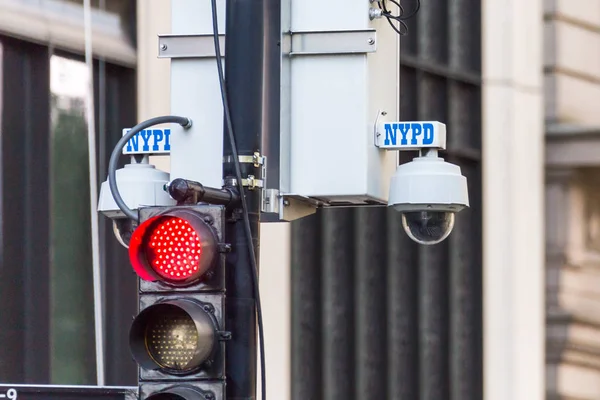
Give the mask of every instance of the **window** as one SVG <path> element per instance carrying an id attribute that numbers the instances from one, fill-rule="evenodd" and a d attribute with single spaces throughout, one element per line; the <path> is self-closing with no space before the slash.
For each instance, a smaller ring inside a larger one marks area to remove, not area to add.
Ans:
<path id="1" fill-rule="evenodd" d="M 53 51 L 47 46 L 0 36 L 0 302 L 3 306 L 0 315 L 0 382 L 47 384 L 74 384 L 95 383 L 95 374 L 91 247 L 89 220 L 89 185 L 84 93 L 87 70 L 81 59 L 74 55 Z M 137 309 L 135 276 L 128 267 L 126 252 L 113 237 L 111 222 L 102 216 L 99 221 L 101 258 L 104 284 L 106 383 L 110 385 L 133 385 L 136 381 L 135 365 L 129 356 L 127 334 L 131 317 Z M 136 125 L 136 77 L 134 69 L 96 60 L 94 71 L 98 165 L 98 184 L 106 179 L 106 167 L 111 150 L 120 137 L 122 128 Z"/>
<path id="2" fill-rule="evenodd" d="M 50 346 L 51 384 L 93 384 L 95 375 L 94 360 L 94 331 L 93 284 L 91 246 L 87 121 L 85 113 L 86 84 L 89 74 L 85 63 L 58 56 L 52 54 L 50 61 L 51 124 L 50 147 L 50 291 Z"/>

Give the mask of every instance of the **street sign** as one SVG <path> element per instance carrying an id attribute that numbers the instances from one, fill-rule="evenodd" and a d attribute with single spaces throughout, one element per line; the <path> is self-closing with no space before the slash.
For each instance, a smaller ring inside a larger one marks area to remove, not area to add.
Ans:
<path id="1" fill-rule="evenodd" d="M 88 386 L 69 386 L 47 385 L 14 385 L 0 384 L 0 400 L 98 400 L 137 400 L 137 387 L 110 387 Z"/>
<path id="2" fill-rule="evenodd" d="M 123 154 L 129 155 L 138 154 L 169 154 L 171 149 L 171 130 L 167 128 L 164 129 L 152 128 L 141 131 L 130 139 L 123 149 Z M 122 132 L 123 136 L 131 130 L 130 128 L 124 128 Z"/>
<path id="3" fill-rule="evenodd" d="M 376 142 L 376 147 L 387 149 L 410 150 L 426 148 L 446 149 L 446 128 L 445 124 L 435 121 L 409 121 L 407 122 L 382 122 L 377 125 Z"/>

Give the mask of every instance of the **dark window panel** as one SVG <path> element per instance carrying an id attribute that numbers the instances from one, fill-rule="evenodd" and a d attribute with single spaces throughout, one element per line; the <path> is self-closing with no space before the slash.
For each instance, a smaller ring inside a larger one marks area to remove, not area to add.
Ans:
<path id="1" fill-rule="evenodd" d="M 416 120 L 418 117 L 417 84 L 417 70 L 409 67 L 401 66 L 400 69 L 400 119 L 406 121 Z"/>
<path id="2" fill-rule="evenodd" d="M 323 396 L 327 399 L 338 400 L 353 399 L 357 377 L 355 373 L 355 330 L 354 315 L 355 311 L 354 282 L 354 250 L 353 234 L 354 212 L 349 208 L 341 208 L 321 214 L 322 244 L 321 260 L 322 266 L 321 272 L 322 292 L 322 346 L 321 361 L 323 365 Z"/>
<path id="3" fill-rule="evenodd" d="M 456 69 L 463 69 L 477 73 L 481 73 L 481 36 L 480 32 L 481 16 L 481 0 L 453 0 L 448 2 L 448 29 L 449 45 L 448 49 L 450 62 L 451 66 Z"/>
<path id="4" fill-rule="evenodd" d="M 137 368 L 130 355 L 128 340 L 128 333 L 132 319 L 137 313 L 137 278 L 130 265 L 127 250 L 118 243 L 113 233 L 111 220 L 101 215 L 99 221 L 101 246 L 103 250 L 102 265 L 104 271 L 106 352 L 106 384 L 111 385 L 135 385 L 137 381 Z M 106 180 L 108 162 L 114 146 L 121 137 L 123 128 L 132 127 L 137 124 L 136 113 L 136 76 L 134 70 L 118 66 L 96 62 L 95 68 L 96 108 L 96 123 L 99 152 L 103 155 L 98 157 L 98 184 Z M 127 161 L 125 157 L 121 157 L 120 167 Z M 100 71 L 104 71 L 104 77 L 100 80 Z M 102 109 L 105 118 L 100 118 Z M 103 102 L 98 101 L 103 98 Z"/>
<path id="5" fill-rule="evenodd" d="M 481 91 L 479 87 L 455 81 L 448 81 L 448 114 L 447 127 L 448 131 L 447 142 L 447 146 L 449 150 L 460 150 L 469 149 L 476 150 L 481 149 L 481 118 L 477 114 L 473 115 L 472 110 L 477 110 L 481 102 Z"/>
<path id="6" fill-rule="evenodd" d="M 400 41 L 400 51 L 401 57 L 408 56 L 417 56 L 418 50 L 418 45 L 419 29 L 420 27 L 417 23 L 417 18 L 413 17 L 405 21 L 407 31 L 408 35 L 401 36 Z M 409 10 L 413 10 L 415 5 L 415 0 L 410 0 L 410 5 L 408 1 L 402 2 L 407 10 L 406 12 L 412 12 Z M 398 24 L 395 25 L 398 27 Z"/>
<path id="7" fill-rule="evenodd" d="M 50 330 L 49 347 L 51 351 L 51 384 L 91 384 L 95 382 L 93 301 L 89 182 L 89 170 L 87 124 L 85 114 L 85 96 L 81 90 L 73 90 L 73 87 L 85 88 L 85 84 L 78 81 L 78 76 L 87 72 L 85 63 L 54 55 L 50 59 L 51 83 L 51 115 L 50 158 L 49 163 L 51 191 L 49 201 L 51 205 L 50 218 L 51 227 L 50 242 L 52 256 L 50 264 Z"/>
<path id="8" fill-rule="evenodd" d="M 448 37 L 447 33 L 448 19 L 448 0 L 421 0 L 421 8 L 414 18 L 418 27 L 418 35 L 416 35 L 418 54 L 419 59 L 438 64 L 444 65 L 448 63 Z M 416 0 L 402 2 L 403 7 L 407 10 L 413 9 Z M 409 31 L 409 36 L 415 34 Z"/>
<path id="9" fill-rule="evenodd" d="M 447 108 L 448 101 L 447 90 L 447 81 L 445 77 L 422 72 L 418 70 L 417 77 L 417 96 L 415 100 L 417 103 L 419 120 L 434 120 L 441 121 L 445 123 L 448 121 Z"/>
<path id="10" fill-rule="evenodd" d="M 450 378 L 452 399 L 479 399 L 483 390 L 482 384 L 483 375 L 481 364 L 483 358 L 481 321 L 482 309 L 482 256 L 481 249 L 482 245 L 481 230 L 481 192 L 478 188 L 481 177 L 481 168 L 479 162 L 466 162 L 462 161 L 462 173 L 468 178 L 471 207 L 456 215 L 456 224 L 452 235 L 448 238 L 449 252 L 449 260 L 448 265 L 450 273 L 449 280 L 450 331 L 449 343 L 451 370 Z M 451 158 L 450 162 L 459 162 Z"/>
<path id="11" fill-rule="evenodd" d="M 0 301 L 3 306 L 0 315 L 0 380 L 30 383 L 47 383 L 49 379 L 49 350 L 48 346 L 49 326 L 49 273 L 48 266 L 50 261 L 49 232 L 49 203 L 48 140 L 50 136 L 49 115 L 49 52 L 45 47 L 0 36 L 1 54 L 0 132 L 1 148 L 0 188 L 2 207 L 0 215 Z"/>
<path id="12" fill-rule="evenodd" d="M 401 399 L 418 399 L 420 391 L 419 386 L 419 372 L 420 368 L 419 347 L 419 293 L 418 289 L 419 277 L 419 246 L 408 237 L 403 230 L 401 214 L 389 208 L 386 212 L 386 229 L 380 234 L 385 235 L 386 251 L 387 284 L 383 288 L 387 293 L 387 349 L 388 359 L 387 366 L 388 398 Z"/>
<path id="13" fill-rule="evenodd" d="M 293 378 L 291 384 L 292 395 L 294 399 L 322 399 L 322 374 L 323 366 L 321 362 L 322 347 L 321 334 L 322 307 L 321 260 L 321 218 L 317 215 L 311 215 L 300 220 L 292 225 L 291 230 L 292 242 L 299 244 L 292 248 L 291 257 L 291 277 L 295 287 L 292 293 L 292 301 L 294 305 L 294 311 L 292 315 L 292 331 L 296 333 L 292 335 L 291 343 L 293 356 L 291 361 Z"/>
<path id="14" fill-rule="evenodd" d="M 2 209 L 0 215 L 0 296 L 3 306 L 0 318 L 0 379 L 4 382 L 51 384 L 51 372 L 64 367 L 68 362 L 52 355 L 61 349 L 52 350 L 51 324 L 66 325 L 51 319 L 51 254 L 57 260 L 51 237 L 50 222 L 54 219 L 57 224 L 67 216 L 64 211 L 52 216 L 51 192 L 61 188 L 50 186 L 52 170 L 59 176 L 72 177 L 50 167 L 52 146 L 49 139 L 53 137 L 50 125 L 50 52 L 46 47 L 0 36 L 1 51 L 0 134 L 0 202 Z M 137 286 L 135 276 L 129 267 L 126 249 L 120 247 L 113 235 L 111 221 L 100 216 L 101 261 L 104 267 L 106 369 L 107 385 L 136 385 L 136 368 L 129 354 L 127 335 L 131 319 L 136 312 Z M 101 66 L 96 62 L 95 69 L 98 170 L 99 185 L 106 177 L 106 166 L 113 147 L 121 136 L 121 128 L 136 125 L 136 79 L 134 70 L 110 65 Z M 69 377 L 68 368 L 60 374 L 71 383 L 83 383 L 95 381 L 93 306 L 91 287 L 91 265 L 85 262 L 88 300 L 82 302 L 89 310 L 85 332 L 78 330 L 84 345 L 84 360 L 87 365 L 85 382 L 77 382 Z M 76 163 L 77 170 L 87 180 L 87 158 Z M 83 58 L 62 52 L 56 53 L 83 62 Z M 80 204 L 89 215 L 89 198 Z M 99 71 L 103 71 L 103 79 L 99 80 Z M 79 283 L 65 280 L 71 286 Z M 84 131 L 86 126 L 79 126 L 78 131 Z M 55 368 L 50 368 L 51 362 L 57 363 Z"/>
<path id="15" fill-rule="evenodd" d="M 370 398 L 387 399 L 387 375 L 380 373 L 381 369 L 387 362 L 387 306 L 386 290 L 379 290 L 385 287 L 387 278 L 387 264 L 386 243 L 380 239 L 380 232 L 386 228 L 387 207 L 357 209 L 354 214 L 354 242 L 362 245 L 354 245 L 355 275 L 355 309 L 356 323 L 354 324 L 356 332 L 355 344 L 356 352 L 356 399 Z"/>
<path id="16" fill-rule="evenodd" d="M 448 242 L 445 241 L 435 246 L 419 246 L 419 284 L 418 288 L 419 306 L 420 392 L 420 399 L 425 400 L 436 400 L 448 397 L 449 382 L 448 347 Z"/>

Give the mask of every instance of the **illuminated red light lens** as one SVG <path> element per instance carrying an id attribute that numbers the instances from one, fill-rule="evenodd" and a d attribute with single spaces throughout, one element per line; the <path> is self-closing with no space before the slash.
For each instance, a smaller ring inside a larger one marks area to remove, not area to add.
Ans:
<path id="1" fill-rule="evenodd" d="M 129 254 L 132 267 L 139 277 L 146 281 L 160 281 L 177 286 L 182 286 L 190 284 L 204 277 L 213 266 L 218 257 L 218 239 L 212 225 L 210 216 L 183 209 L 178 210 L 169 210 L 148 219 L 139 225 L 133 233 L 129 245 Z"/>
<path id="2" fill-rule="evenodd" d="M 182 281 L 188 279 L 199 273 L 199 264 L 202 251 L 202 244 L 201 239 L 198 234 L 192 227 L 189 222 L 183 219 L 175 217 L 167 217 L 158 222 L 148 234 L 148 240 L 146 250 L 146 256 L 151 268 L 160 276 L 172 281 Z"/>

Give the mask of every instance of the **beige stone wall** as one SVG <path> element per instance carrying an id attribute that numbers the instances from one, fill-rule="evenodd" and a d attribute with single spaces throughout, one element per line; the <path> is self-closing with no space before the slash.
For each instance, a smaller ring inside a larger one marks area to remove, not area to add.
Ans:
<path id="1" fill-rule="evenodd" d="M 547 387 L 549 395 L 585 400 L 600 399 L 600 198 L 598 190 L 600 179 L 597 169 L 586 169 L 550 168 L 547 174 L 546 198 L 547 204 L 547 318 L 548 322 L 547 341 Z"/>
<path id="2" fill-rule="evenodd" d="M 545 110 L 546 120 L 556 128 L 549 128 L 547 152 L 546 196 L 546 242 L 547 264 L 546 276 L 547 292 L 547 384 L 548 398 L 588 400 L 600 399 L 600 180 L 598 156 L 586 153 L 590 149 L 597 149 L 600 139 L 600 2 L 592 0 L 546 0 L 544 11 L 544 34 Z"/>
<path id="3" fill-rule="evenodd" d="M 600 45 L 600 2 L 593 0 L 545 0 L 544 12 L 545 34 L 544 66 L 545 72 L 545 109 L 547 119 L 558 122 L 591 125 L 600 125 L 600 114 L 597 107 L 600 102 Z"/>
<path id="4" fill-rule="evenodd" d="M 483 0 L 482 5 L 483 97 L 483 191 L 484 201 L 483 248 L 484 394 L 484 400 L 541 400 L 545 398 L 544 379 L 544 259 L 543 168 L 544 131 L 543 127 L 542 0 L 511 1 L 495 0 Z"/>

